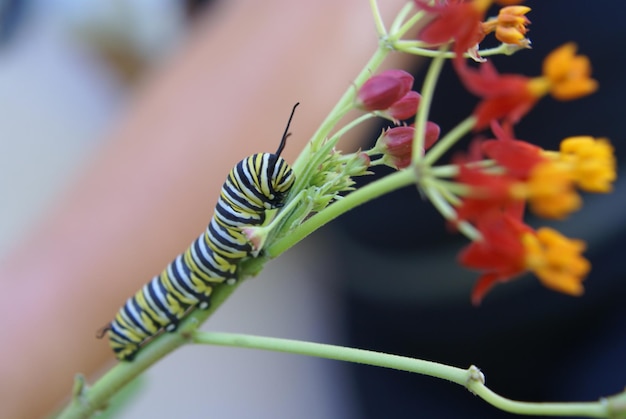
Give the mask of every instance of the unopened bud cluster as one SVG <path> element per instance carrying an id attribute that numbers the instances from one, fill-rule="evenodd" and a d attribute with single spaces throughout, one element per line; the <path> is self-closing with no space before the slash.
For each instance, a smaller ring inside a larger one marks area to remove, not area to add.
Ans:
<path id="1" fill-rule="evenodd" d="M 322 209 L 343 193 L 353 190 L 354 181 L 351 177 L 369 174 L 368 169 L 370 166 L 370 158 L 365 152 L 357 151 L 359 152 L 344 155 L 336 150 L 332 150 L 314 175 L 311 180 L 311 185 L 316 188 L 316 192 L 313 198 L 313 211 L 318 211 Z"/>
<path id="2" fill-rule="evenodd" d="M 402 121 L 412 118 L 416 115 L 421 101 L 421 96 L 418 92 L 411 90 L 414 80 L 410 74 L 402 70 L 395 69 L 385 71 L 368 79 L 358 91 L 356 105 L 359 109 L 371 112 L 390 120 L 397 125 Z M 398 169 L 406 168 L 412 161 L 412 149 L 415 136 L 415 126 L 398 126 L 387 129 L 380 136 L 374 148 L 368 151 L 367 155 L 383 154 L 382 158 L 376 160 L 373 164 L 383 164 Z M 425 126 L 425 140 L 423 153 L 439 139 L 440 129 L 436 123 L 428 121 Z"/>

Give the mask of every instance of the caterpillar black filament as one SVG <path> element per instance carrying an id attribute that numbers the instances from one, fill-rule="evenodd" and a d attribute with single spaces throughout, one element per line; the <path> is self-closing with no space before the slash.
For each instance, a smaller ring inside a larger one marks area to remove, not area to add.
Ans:
<path id="1" fill-rule="evenodd" d="M 242 230 L 244 227 L 261 225 L 265 222 L 267 210 L 281 207 L 295 180 L 292 169 L 280 155 L 285 145 L 296 104 L 293 109 L 279 147 L 276 153 L 258 153 L 243 159 L 231 170 L 224 184 L 213 216 L 205 231 L 194 241 L 186 251 L 178 256 L 161 272 L 125 303 L 111 323 L 107 327 L 110 344 L 117 358 L 121 360 L 132 360 L 144 341 L 154 336 L 161 330 L 174 331 L 181 320 L 191 307 L 208 308 L 211 294 L 215 285 L 223 283 L 234 284 L 237 279 L 238 262 L 246 256 L 257 256 Z"/>

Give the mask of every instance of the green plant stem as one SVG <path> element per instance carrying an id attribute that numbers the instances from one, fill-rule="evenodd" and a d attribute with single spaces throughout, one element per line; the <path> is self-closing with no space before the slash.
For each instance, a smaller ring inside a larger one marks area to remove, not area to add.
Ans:
<path id="1" fill-rule="evenodd" d="M 411 372 L 447 380 L 463 386 L 492 405 L 502 410 L 517 414 L 534 415 L 565 416 L 579 416 L 605 418 L 609 417 L 609 405 L 603 401 L 593 402 L 565 403 L 535 403 L 514 401 L 503 397 L 495 393 L 485 386 L 483 374 L 474 366 L 464 369 L 429 361 L 372 351 L 303 341 L 249 335 L 195 331 L 191 336 L 194 343 L 264 350 L 310 356 L 382 367 Z"/>
<path id="2" fill-rule="evenodd" d="M 423 48 L 418 45 L 423 45 L 423 43 L 416 41 L 398 41 L 395 45 L 396 50 L 401 52 L 419 56 L 426 57 L 435 58 L 441 55 L 445 58 L 450 59 L 455 57 L 455 52 L 446 52 L 442 53 L 438 50 L 434 50 L 429 48 Z"/>
<path id="3" fill-rule="evenodd" d="M 428 47 L 428 44 L 418 40 L 399 40 L 394 43 L 394 48 L 398 51 L 414 55 L 434 58 L 441 54 L 440 51 Z M 478 51 L 477 56 L 484 57 L 496 55 L 511 55 L 519 50 L 519 48 L 516 49 L 507 44 L 501 44 L 499 46 Z M 448 52 L 443 53 L 444 57 L 450 59 L 456 56 L 454 52 L 446 51 Z M 471 58 L 470 54 L 465 53 L 463 57 Z"/>
<path id="4" fill-rule="evenodd" d="M 389 28 L 389 32 L 393 34 L 397 34 L 399 32 L 402 25 L 404 21 L 413 8 L 414 6 L 411 2 L 407 2 L 396 16 Z M 401 38 L 397 35 L 397 39 Z"/>
<path id="5" fill-rule="evenodd" d="M 238 334 L 196 331 L 193 335 L 193 342 L 197 343 L 253 349 L 258 349 L 338 360 L 377 366 L 418 373 L 448 380 L 464 386 L 470 378 L 467 370 L 433 362 L 367 350 L 295 340 Z"/>
<path id="6" fill-rule="evenodd" d="M 354 81 L 353 85 L 348 88 L 319 127 L 291 167 L 297 175 L 296 182 L 292 190 L 292 194 L 295 194 L 302 190 L 309 180 L 313 171 L 317 169 L 319 162 L 326 156 L 322 155 L 317 155 L 313 147 L 319 148 L 321 144 L 328 136 L 337 123 L 352 107 L 357 90 L 372 74 L 381 64 L 390 52 L 390 50 L 379 44 L 379 46 L 373 55 Z M 318 157 L 316 161 L 311 161 L 312 156 Z"/>
<path id="7" fill-rule="evenodd" d="M 349 131 L 363 122 L 378 116 L 373 113 L 367 113 L 356 118 L 351 121 L 342 127 L 331 137 L 330 142 L 336 144 L 342 136 L 346 134 Z"/>
<path id="8" fill-rule="evenodd" d="M 379 9 L 377 0 L 370 0 L 370 5 L 376 28 L 379 38 L 383 38 L 387 36 L 387 32 Z"/>
<path id="9" fill-rule="evenodd" d="M 364 186 L 352 192 L 345 197 L 333 203 L 298 226 L 286 236 L 278 240 L 267 248 L 267 253 L 270 258 L 275 258 L 291 247 L 299 242 L 313 232 L 340 215 L 355 207 L 392 191 L 416 182 L 417 176 L 415 172 L 410 169 L 406 169 L 391 174 Z"/>
<path id="10" fill-rule="evenodd" d="M 415 27 L 418 22 L 427 14 L 423 11 L 418 11 L 409 19 L 396 31 L 390 33 L 389 40 L 392 43 L 399 41 L 401 37 L 405 35 L 408 31 Z M 410 2 L 411 9 L 413 6 Z"/>
<path id="11" fill-rule="evenodd" d="M 479 231 L 472 225 L 466 221 L 457 221 L 457 213 L 437 188 L 435 185 L 430 185 L 426 182 L 423 182 L 422 187 L 422 191 L 433 205 L 446 219 L 454 224 L 458 230 L 468 238 L 473 241 L 481 239 L 482 237 Z"/>
<path id="12" fill-rule="evenodd" d="M 208 310 L 193 310 L 182 320 L 176 332 L 168 333 L 163 333 L 141 349 L 132 362 L 120 362 L 94 383 L 92 387 L 79 386 L 79 393 L 75 395 L 69 404 L 59 415 L 56 419 L 77 419 L 88 418 L 98 411 L 106 408 L 109 400 L 127 384 L 169 353 L 190 341 L 193 331 L 209 317 L 235 290 L 241 281 L 234 285 L 220 285 L 215 288 L 212 295 L 211 306 Z"/>
<path id="13" fill-rule="evenodd" d="M 602 401 L 590 402 L 565 402 L 561 403 L 555 402 L 524 402 L 507 399 L 495 393 L 482 383 L 473 381 L 468 386 L 469 390 L 490 404 L 499 409 L 505 411 L 520 415 L 562 416 L 575 417 L 584 417 L 607 418 L 612 417 L 607 404 Z"/>
<path id="14" fill-rule="evenodd" d="M 442 46 L 439 51 L 441 53 L 435 57 L 430 65 L 423 84 L 420 102 L 415 119 L 415 133 L 412 148 L 413 151 L 412 162 L 416 167 L 423 158 L 422 151 L 424 149 L 426 125 L 429 111 L 431 107 L 432 100 L 437 82 L 439 76 L 445 59 L 444 53 L 447 46 Z"/>
<path id="15" fill-rule="evenodd" d="M 436 166 L 429 168 L 429 172 L 433 177 L 444 178 L 448 178 L 453 177 L 458 175 L 460 169 L 458 164 L 449 164 L 447 165 Z M 484 169 L 496 168 L 497 170 L 496 161 L 489 159 L 485 159 L 487 160 L 473 161 L 465 164 L 466 167 L 471 168 L 486 168 Z"/>
<path id="16" fill-rule="evenodd" d="M 424 157 L 423 162 L 427 166 L 431 165 L 435 162 L 459 140 L 474 127 L 476 120 L 475 116 L 469 116 L 461 122 L 454 128 L 446 134 L 443 138 L 436 142 L 434 146 L 428 151 Z"/>

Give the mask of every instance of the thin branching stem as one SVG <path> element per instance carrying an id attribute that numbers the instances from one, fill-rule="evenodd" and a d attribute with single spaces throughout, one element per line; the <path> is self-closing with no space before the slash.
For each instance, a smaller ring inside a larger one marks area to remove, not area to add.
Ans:
<path id="1" fill-rule="evenodd" d="M 171 333 L 163 333 L 155 338 L 150 344 L 141 349 L 132 362 L 120 362 L 99 379 L 90 387 L 80 385 L 80 391 L 76 391 L 70 404 L 60 414 L 56 419 L 78 419 L 89 418 L 95 413 L 106 408 L 108 402 L 119 390 L 173 350 L 189 342 L 193 331 L 214 313 L 221 305 L 236 289 L 238 284 L 217 286 L 213 291 L 211 307 L 206 310 L 193 310 L 182 320 L 177 330 Z"/>
<path id="2" fill-rule="evenodd" d="M 194 343 L 274 351 L 358 363 L 416 373 L 446 380 L 463 386 L 495 407 L 512 413 L 529 415 L 565 416 L 609 418 L 609 404 L 601 400 L 594 402 L 556 403 L 543 403 L 523 402 L 511 400 L 497 394 L 486 386 L 483 374 L 474 366 L 465 369 L 429 361 L 390 354 L 367 350 L 295 340 L 250 335 L 194 331 L 192 338 Z"/>
<path id="3" fill-rule="evenodd" d="M 269 246 L 267 250 L 269 257 L 274 258 L 278 256 L 302 240 L 314 231 L 353 208 L 378 197 L 398 189 L 416 182 L 416 177 L 415 172 L 409 169 L 396 172 L 364 186 L 352 192 L 345 197 L 333 203 L 301 224 L 288 234 Z"/>

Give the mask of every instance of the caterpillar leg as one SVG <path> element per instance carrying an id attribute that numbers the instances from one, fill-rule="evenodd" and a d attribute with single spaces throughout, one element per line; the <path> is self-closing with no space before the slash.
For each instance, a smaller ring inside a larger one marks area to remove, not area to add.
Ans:
<path id="1" fill-rule="evenodd" d="M 136 342 L 130 339 L 112 322 L 108 327 L 109 343 L 117 359 L 121 361 L 130 361 L 134 358 L 140 347 L 140 342 Z"/>
<path id="2" fill-rule="evenodd" d="M 132 361 L 136 355 L 139 350 L 139 346 L 134 344 L 130 344 L 123 347 L 117 348 L 113 348 L 116 358 L 121 361 Z"/>

